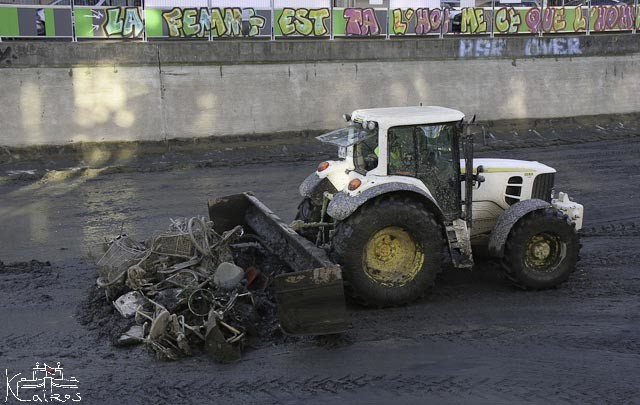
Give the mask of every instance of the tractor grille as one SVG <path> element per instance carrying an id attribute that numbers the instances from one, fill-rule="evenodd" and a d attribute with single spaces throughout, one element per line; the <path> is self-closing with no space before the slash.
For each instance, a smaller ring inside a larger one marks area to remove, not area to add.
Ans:
<path id="1" fill-rule="evenodd" d="M 536 177 L 533 184 L 532 194 L 531 198 L 540 199 L 551 203 L 551 197 L 552 191 L 554 184 L 554 173 L 547 173 L 545 174 L 541 174 Z"/>

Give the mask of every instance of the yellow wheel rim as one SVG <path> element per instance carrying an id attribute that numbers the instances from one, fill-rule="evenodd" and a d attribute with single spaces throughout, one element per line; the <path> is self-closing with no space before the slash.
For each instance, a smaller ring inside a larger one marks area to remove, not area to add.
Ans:
<path id="1" fill-rule="evenodd" d="M 369 240 L 366 245 L 363 258 L 363 268 L 368 277 L 380 284 L 388 286 L 402 286 L 413 280 L 424 264 L 424 254 L 420 245 L 416 243 L 409 233 L 398 227 L 387 227 L 375 233 Z"/>
<path id="2" fill-rule="evenodd" d="M 525 254 L 525 265 L 530 268 L 537 271 L 548 272 L 554 271 L 557 266 L 566 255 L 566 247 L 559 237 L 555 235 L 545 233 L 541 233 L 532 237 L 528 242 Z"/>

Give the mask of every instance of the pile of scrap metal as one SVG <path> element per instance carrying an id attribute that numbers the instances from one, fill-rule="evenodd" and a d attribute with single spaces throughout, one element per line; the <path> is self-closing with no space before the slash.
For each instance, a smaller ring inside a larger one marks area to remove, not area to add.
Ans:
<path id="1" fill-rule="evenodd" d="M 119 339 L 119 344 L 145 343 L 153 348 L 161 359 L 174 359 L 190 354 L 195 347 L 203 347 L 218 362 L 238 361 L 244 343 L 250 338 L 261 335 L 272 326 L 289 335 L 318 335 L 342 333 L 347 327 L 341 268 L 330 259 L 325 251 L 298 234 L 251 193 L 242 193 L 209 200 L 209 221 L 197 217 L 173 221 L 169 229 L 141 243 L 123 234 L 108 242 L 104 254 L 98 262 L 100 274 L 97 284 L 105 289 L 107 297 L 124 317 L 129 317 L 137 322 Z"/>
<path id="2" fill-rule="evenodd" d="M 217 361 L 227 363 L 239 360 L 243 345 L 259 321 L 259 314 L 275 317 L 275 311 L 257 311 L 256 304 L 276 306 L 271 300 L 265 299 L 270 294 L 267 290 L 275 274 L 260 271 L 246 258 L 265 250 L 254 238 L 243 236 L 243 228 L 239 225 L 220 234 L 214 231 L 212 222 L 196 217 L 172 220 L 169 229 L 141 243 L 123 234 L 108 242 L 105 253 L 98 262 L 100 276 L 96 283 L 105 289 L 107 297 L 122 316 L 136 322 L 117 340 L 120 345 L 144 343 L 152 347 L 160 359 L 173 360 L 192 354 L 192 348 L 201 347 Z M 237 258 L 240 253 L 245 258 L 239 267 L 234 262 L 234 253 Z"/>

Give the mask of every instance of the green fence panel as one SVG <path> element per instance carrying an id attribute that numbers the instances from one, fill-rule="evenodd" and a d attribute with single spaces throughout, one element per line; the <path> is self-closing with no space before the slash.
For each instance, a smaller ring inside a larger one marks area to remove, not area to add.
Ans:
<path id="1" fill-rule="evenodd" d="M 13 7 L 0 7 L 0 36 L 4 36 L 8 37 L 19 36 L 20 32 L 19 33 L 18 13 L 17 8 Z"/>

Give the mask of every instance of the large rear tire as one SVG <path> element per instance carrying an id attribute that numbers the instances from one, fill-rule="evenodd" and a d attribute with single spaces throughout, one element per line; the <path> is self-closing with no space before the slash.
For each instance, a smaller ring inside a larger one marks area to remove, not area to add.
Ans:
<path id="1" fill-rule="evenodd" d="M 434 283 L 436 276 L 440 271 L 444 244 L 444 238 L 442 229 L 431 212 L 421 203 L 410 197 L 398 195 L 380 197 L 366 204 L 337 226 L 333 241 L 334 250 L 337 261 L 342 266 L 348 294 L 363 304 L 383 307 L 401 305 L 415 300 L 423 296 Z"/>
<path id="2" fill-rule="evenodd" d="M 508 278 L 521 288 L 530 289 L 545 289 L 554 287 L 566 281 L 571 273 L 575 270 L 580 248 L 579 237 L 568 217 L 554 208 L 548 208 L 543 210 L 537 210 L 520 219 L 513 227 L 507 239 L 503 261 L 503 267 Z"/>

